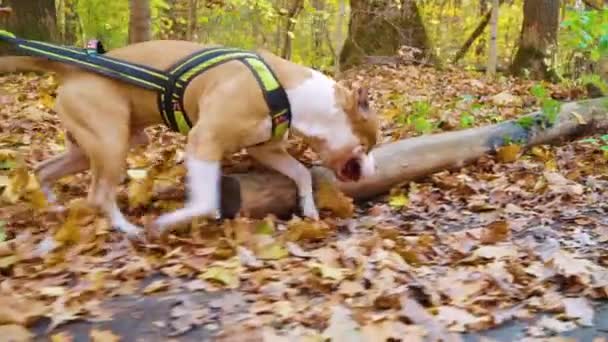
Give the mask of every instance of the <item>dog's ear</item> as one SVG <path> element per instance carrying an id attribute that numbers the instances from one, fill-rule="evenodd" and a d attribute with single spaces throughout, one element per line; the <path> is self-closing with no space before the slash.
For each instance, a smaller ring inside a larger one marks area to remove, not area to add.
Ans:
<path id="1" fill-rule="evenodd" d="M 365 118 L 369 118 L 369 116 L 373 115 L 373 111 L 370 110 L 369 95 L 369 91 L 367 87 L 362 86 L 357 88 L 353 91 L 353 95 L 355 100 L 356 108 L 357 112 Z"/>

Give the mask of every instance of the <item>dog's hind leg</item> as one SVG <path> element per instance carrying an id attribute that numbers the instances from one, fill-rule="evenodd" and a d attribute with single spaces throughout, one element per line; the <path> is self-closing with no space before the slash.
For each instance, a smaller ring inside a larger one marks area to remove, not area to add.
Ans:
<path id="1" fill-rule="evenodd" d="M 52 189 L 54 183 L 61 178 L 66 176 L 84 171 L 89 168 L 89 161 L 84 152 L 75 142 L 69 132 L 66 136 L 66 151 L 56 156 L 38 163 L 35 167 L 35 173 L 40 183 L 42 190 L 50 203 L 55 203 L 56 199 Z"/>
<path id="2" fill-rule="evenodd" d="M 91 186 L 89 191 L 88 200 L 91 204 L 101 209 L 110 219 L 113 227 L 132 236 L 141 234 L 141 229 L 129 222 L 120 211 L 116 202 L 116 189 L 125 170 L 130 137 L 129 130 L 130 110 L 128 105 L 120 95 L 113 96 L 112 89 L 108 89 L 102 101 L 98 97 L 78 95 L 79 91 L 72 93 L 61 99 L 61 111 L 58 111 L 65 126 L 72 134 L 77 144 L 87 156 L 90 162 L 91 178 Z M 102 92 L 103 88 L 96 91 Z"/>

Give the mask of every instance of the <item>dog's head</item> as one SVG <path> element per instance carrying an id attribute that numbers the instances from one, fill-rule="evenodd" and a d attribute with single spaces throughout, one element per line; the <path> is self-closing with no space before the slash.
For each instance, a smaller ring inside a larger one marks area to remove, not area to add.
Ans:
<path id="1" fill-rule="evenodd" d="M 376 168 L 374 159 L 370 152 L 377 142 L 379 127 L 378 119 L 374 110 L 370 107 L 367 88 L 358 88 L 354 90 L 350 90 L 335 82 L 334 86 L 335 106 L 331 109 L 337 112 L 330 116 L 336 119 L 328 119 L 324 124 L 328 134 L 316 137 L 310 141 L 310 145 L 320 156 L 323 164 L 333 170 L 339 180 L 345 182 L 355 182 L 373 175 Z"/>

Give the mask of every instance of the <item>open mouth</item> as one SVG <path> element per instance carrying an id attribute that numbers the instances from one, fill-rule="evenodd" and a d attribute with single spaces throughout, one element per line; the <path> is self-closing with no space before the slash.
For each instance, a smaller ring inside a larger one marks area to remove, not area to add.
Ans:
<path id="1" fill-rule="evenodd" d="M 362 175 L 362 168 L 361 161 L 357 158 L 351 158 L 345 163 L 337 174 L 337 177 L 343 182 L 347 181 L 351 181 L 355 182 L 360 180 Z"/>

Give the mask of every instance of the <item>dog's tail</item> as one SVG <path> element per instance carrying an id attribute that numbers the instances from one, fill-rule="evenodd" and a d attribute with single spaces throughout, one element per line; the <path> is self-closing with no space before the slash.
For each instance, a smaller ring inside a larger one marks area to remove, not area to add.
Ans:
<path id="1" fill-rule="evenodd" d="M 69 66 L 40 57 L 20 56 L 11 56 L 7 57 L 0 57 L 0 74 L 8 73 L 33 71 L 38 72 L 48 72 L 63 73 L 69 69 Z"/>

